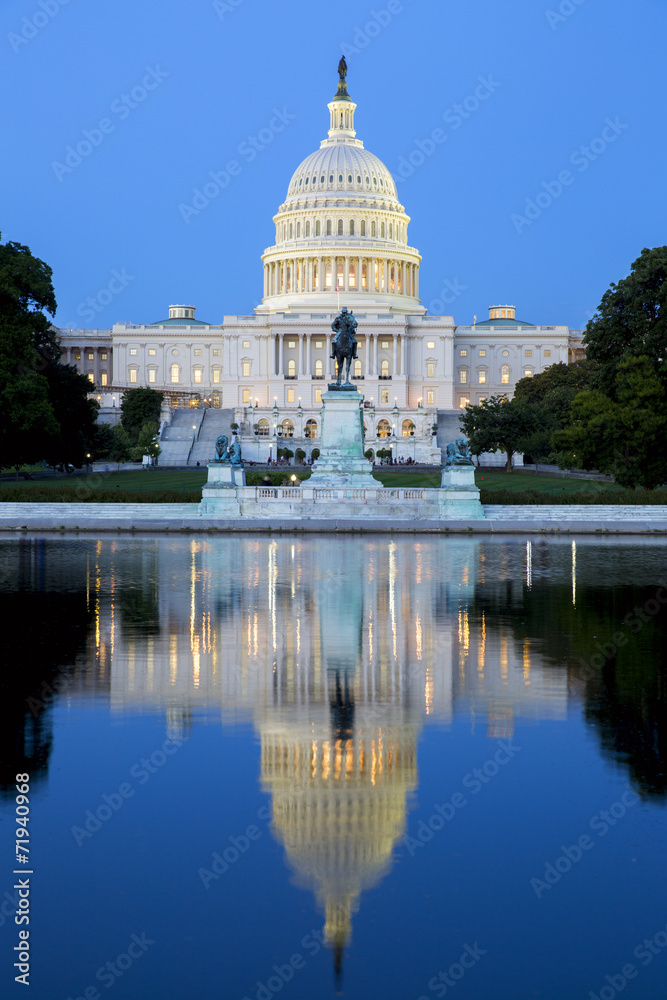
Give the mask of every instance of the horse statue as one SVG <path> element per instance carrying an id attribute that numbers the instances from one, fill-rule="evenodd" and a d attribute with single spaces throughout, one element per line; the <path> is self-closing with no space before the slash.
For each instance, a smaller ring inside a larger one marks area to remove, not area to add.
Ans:
<path id="1" fill-rule="evenodd" d="M 216 454 L 215 463 L 218 464 L 231 464 L 228 452 L 228 446 L 229 440 L 227 436 L 223 434 L 217 438 L 215 445 Z"/>
<path id="2" fill-rule="evenodd" d="M 446 453 L 445 467 L 458 466 L 470 466 L 474 465 L 468 441 L 464 437 L 460 437 L 455 440 L 457 441 L 447 444 Z"/>
<path id="3" fill-rule="evenodd" d="M 357 358 L 357 342 L 355 334 L 357 327 L 357 322 L 352 314 L 345 306 L 332 323 L 331 328 L 337 333 L 332 342 L 332 352 L 330 357 L 336 360 L 337 374 L 336 385 L 341 387 L 341 378 L 344 364 L 346 363 L 345 381 L 344 385 L 356 389 L 350 381 L 349 375 L 352 360 Z"/>

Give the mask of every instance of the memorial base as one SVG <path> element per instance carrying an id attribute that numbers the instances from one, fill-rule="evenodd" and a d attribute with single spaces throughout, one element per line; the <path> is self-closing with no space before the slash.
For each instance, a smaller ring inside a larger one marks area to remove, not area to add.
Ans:
<path id="1" fill-rule="evenodd" d="M 245 472 L 243 466 L 234 466 L 213 461 L 208 464 L 208 479 L 202 490 L 201 510 L 204 515 L 215 516 L 238 516 L 241 512 L 238 495 L 238 487 L 246 487 Z"/>
<path id="2" fill-rule="evenodd" d="M 362 410 L 363 396 L 353 387 L 333 385 L 322 397 L 323 404 L 320 455 L 312 468 L 312 475 L 309 481 L 313 487 L 336 487 L 369 488 L 382 486 L 372 475 L 372 465 L 364 456 L 363 414 Z"/>
<path id="3" fill-rule="evenodd" d="M 454 465 L 443 468 L 441 477 L 440 500 L 440 511 L 442 517 L 451 518 L 479 518 L 484 517 L 483 509 L 480 500 L 480 491 L 476 486 L 474 477 L 475 471 L 473 465 Z"/>

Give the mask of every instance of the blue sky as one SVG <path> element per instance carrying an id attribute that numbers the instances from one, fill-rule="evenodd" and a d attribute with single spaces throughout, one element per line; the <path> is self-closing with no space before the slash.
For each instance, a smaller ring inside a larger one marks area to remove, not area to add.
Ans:
<path id="1" fill-rule="evenodd" d="M 484 318 L 491 303 L 514 303 L 519 317 L 532 323 L 584 326 L 610 282 L 625 276 L 643 248 L 667 243 L 665 221 L 664 39 L 667 35 L 667 9 L 663 0 L 515 0 L 380 0 L 376 4 L 346 0 L 330 4 L 267 0 L 115 0 L 111 5 L 77 0 L 4 0 L 0 14 L 2 132 L 1 239 L 21 242 L 53 267 L 60 326 L 108 327 L 115 322 L 153 322 L 165 317 L 170 302 L 194 303 L 200 319 L 219 323 L 224 315 L 249 314 L 262 296 L 261 252 L 274 241 L 272 217 L 283 200 L 293 170 L 325 138 L 341 50 L 347 54 L 349 92 L 357 103 L 356 134 L 396 175 L 399 195 L 410 217 L 409 242 L 422 253 L 421 298 L 431 311 L 453 315 L 460 324 Z M 213 194 L 205 206 L 193 193 L 208 183 Z M 194 215 L 181 207 L 203 204 Z"/>

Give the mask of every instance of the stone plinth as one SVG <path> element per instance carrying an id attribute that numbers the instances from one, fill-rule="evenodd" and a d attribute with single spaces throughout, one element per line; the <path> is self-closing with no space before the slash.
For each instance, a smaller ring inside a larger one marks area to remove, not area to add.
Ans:
<path id="1" fill-rule="evenodd" d="M 484 514 L 480 499 L 480 492 L 475 483 L 474 475 L 475 471 L 473 465 L 453 465 L 443 468 L 441 478 L 440 498 L 441 516 L 448 518 L 483 518 Z"/>
<path id="2" fill-rule="evenodd" d="M 228 464 L 219 463 L 214 460 L 209 463 L 208 468 L 208 477 L 205 489 L 213 487 L 218 488 L 228 488 L 246 485 L 245 474 L 245 470 L 243 466 L 235 466 Z"/>
<path id="3" fill-rule="evenodd" d="M 246 486 L 244 466 L 234 466 L 213 461 L 208 464 L 208 479 L 202 490 L 202 496 L 201 509 L 203 514 L 211 516 L 215 515 L 232 516 L 240 514 L 240 508 L 238 496 L 238 488 Z"/>
<path id="4" fill-rule="evenodd" d="M 308 483 L 315 487 L 377 487 L 382 485 L 372 477 L 372 465 L 364 456 L 363 415 L 362 411 L 363 397 L 355 387 L 338 387 L 330 385 L 328 391 L 321 396 L 323 405 L 320 450 L 320 455 L 312 468 L 312 475 Z"/>

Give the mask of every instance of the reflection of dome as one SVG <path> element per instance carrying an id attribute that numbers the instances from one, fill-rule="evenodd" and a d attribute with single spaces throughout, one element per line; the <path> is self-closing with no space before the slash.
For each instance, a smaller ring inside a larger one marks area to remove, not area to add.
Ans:
<path id="1" fill-rule="evenodd" d="M 408 245 L 407 229 L 410 220 L 398 199 L 395 184 L 388 168 L 357 139 L 353 121 L 356 106 L 347 93 L 346 84 L 343 80 L 334 99 L 329 103 L 330 125 L 327 138 L 321 141 L 321 148 L 304 159 L 292 176 L 285 200 L 274 217 L 277 243 L 264 252 L 264 297 L 257 313 L 316 308 L 337 309 L 337 287 L 349 307 L 417 314 L 425 312 L 418 299 L 419 252 Z"/>

